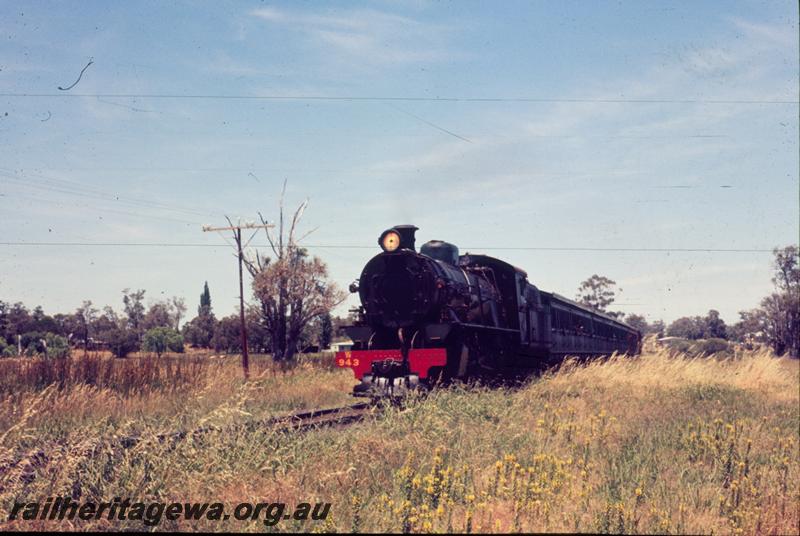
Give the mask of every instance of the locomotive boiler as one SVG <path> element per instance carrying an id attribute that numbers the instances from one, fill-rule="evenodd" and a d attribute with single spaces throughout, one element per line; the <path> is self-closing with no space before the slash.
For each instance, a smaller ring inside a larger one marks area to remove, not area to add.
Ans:
<path id="1" fill-rule="evenodd" d="M 426 242 L 417 253 L 415 246 L 415 225 L 398 225 L 383 232 L 377 241 L 383 251 L 367 262 L 358 280 L 349 289 L 359 294 L 358 321 L 344 329 L 354 343 L 352 350 L 335 354 L 337 366 L 352 368 L 361 383 L 353 389 L 356 396 L 399 396 L 410 390 L 457 378 L 476 378 L 514 375 L 556 364 L 567 356 L 586 357 L 616 352 L 634 354 L 639 352 L 642 334 L 624 323 L 553 293 L 544 292 L 528 282 L 526 272 L 501 260 L 486 255 L 460 254 L 456 245 L 436 240 Z"/>

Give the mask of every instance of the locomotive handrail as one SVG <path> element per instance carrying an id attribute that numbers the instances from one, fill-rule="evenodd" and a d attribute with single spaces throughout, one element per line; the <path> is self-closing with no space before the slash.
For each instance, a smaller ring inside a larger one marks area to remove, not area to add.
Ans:
<path id="1" fill-rule="evenodd" d="M 503 328 L 491 326 L 487 326 L 478 324 L 466 323 L 459 322 L 458 325 L 469 328 L 478 329 L 482 329 L 499 331 L 513 333 L 517 334 L 520 332 L 517 330 L 507 328 Z"/>

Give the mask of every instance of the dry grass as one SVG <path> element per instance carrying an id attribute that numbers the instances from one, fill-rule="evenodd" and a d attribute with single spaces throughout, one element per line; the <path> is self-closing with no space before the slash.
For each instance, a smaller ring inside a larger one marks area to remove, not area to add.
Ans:
<path id="1" fill-rule="evenodd" d="M 213 433 L 173 446 L 149 439 L 128 450 L 120 448 L 114 437 L 132 433 L 152 438 L 161 431 L 250 420 L 283 411 L 345 403 L 353 377 L 312 360 L 285 371 L 262 358 L 253 381 L 242 384 L 236 359 L 200 359 L 195 368 L 184 368 L 173 386 L 166 380 L 165 363 L 147 365 L 159 369 L 131 382 L 121 371 L 100 374 L 95 382 L 81 381 L 78 372 L 42 390 L 39 380 L 22 381 L 17 390 L 0 362 L 0 517 L 5 520 L 12 501 L 40 500 L 65 493 L 83 501 L 130 497 L 135 500 L 250 502 L 332 502 L 332 515 L 325 524 L 281 523 L 274 530 L 509 532 L 513 531 L 777 534 L 798 533 L 800 499 L 798 362 L 772 358 L 768 353 L 742 354 L 731 360 L 692 359 L 655 351 L 636 359 L 614 358 L 585 365 L 570 363 L 516 390 L 454 387 L 411 402 L 403 409 L 390 409 L 367 422 L 349 428 L 291 435 L 270 431 Z M 160 529 L 264 531 L 257 522 L 164 521 Z M 16 521 L 6 529 L 143 528 L 134 522 L 49 523 Z"/>

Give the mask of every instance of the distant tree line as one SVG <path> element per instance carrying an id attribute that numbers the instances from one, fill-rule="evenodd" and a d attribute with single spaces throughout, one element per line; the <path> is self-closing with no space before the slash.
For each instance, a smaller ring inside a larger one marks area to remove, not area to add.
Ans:
<path id="1" fill-rule="evenodd" d="M 773 292 L 761 300 L 759 307 L 749 310 L 739 312 L 739 321 L 729 327 L 720 319 L 717 311 L 711 310 L 705 318 L 697 317 L 683 317 L 674 321 L 667 330 L 667 335 L 690 339 L 715 338 L 732 340 L 747 345 L 762 344 L 770 346 L 777 355 L 789 354 L 791 357 L 800 358 L 800 270 L 797 245 L 773 249 Z"/>
<path id="2" fill-rule="evenodd" d="M 664 322 L 660 320 L 650 323 L 641 315 L 609 311 L 608 307 L 615 301 L 616 292 L 615 281 L 595 274 L 581 284 L 576 295 L 577 300 L 593 309 L 624 321 L 644 333 L 656 333 L 660 337 L 667 336 L 693 340 L 715 339 L 722 341 L 730 340 L 748 345 L 763 344 L 770 346 L 778 356 L 787 353 L 793 357 L 800 357 L 800 264 L 797 245 L 773 249 L 773 277 L 774 291 L 762 300 L 759 307 L 739 313 L 740 320 L 731 326 L 727 326 L 717 310 L 712 309 L 704 316 L 682 317 L 675 320 L 665 329 Z"/>
<path id="3" fill-rule="evenodd" d="M 211 307 L 211 295 L 206 281 L 203 288 L 196 316 L 181 327 L 181 319 L 185 317 L 186 307 L 183 299 L 175 297 L 145 306 L 145 290 L 123 289 L 122 312 L 118 313 L 109 305 L 98 311 L 90 301 L 85 301 L 72 314 L 47 315 L 40 305 L 30 311 L 20 302 L 12 304 L 0 301 L 0 357 L 29 356 L 66 357 L 73 347 L 87 351 L 107 349 L 120 358 L 140 350 L 160 355 L 165 352 L 183 352 L 184 344 L 226 353 L 241 353 L 240 317 L 235 313 L 217 320 Z M 307 322 L 297 340 L 295 351 L 302 351 L 307 348 L 328 348 L 334 335 L 333 318 L 326 311 Z M 251 351 L 267 354 L 273 348 L 270 333 L 263 321 L 258 306 L 251 306 L 247 316 L 248 346 Z"/>
<path id="4" fill-rule="evenodd" d="M 117 313 L 110 305 L 99 310 L 89 301 L 85 301 L 71 314 L 47 315 L 39 305 L 31 312 L 20 302 L 12 304 L 0 301 L 0 353 L 4 356 L 24 356 L 43 355 L 49 357 L 66 357 L 72 348 L 83 349 L 85 353 L 91 350 L 108 349 L 117 357 L 124 357 L 132 352 L 140 350 L 158 352 L 160 341 L 166 337 L 170 342 L 170 351 L 183 351 L 183 341 L 178 329 L 186 308 L 183 299 L 175 297 L 169 300 L 155 302 L 148 307 L 144 305 L 145 290 L 132 291 L 126 288 L 123 292 L 123 313 Z"/>

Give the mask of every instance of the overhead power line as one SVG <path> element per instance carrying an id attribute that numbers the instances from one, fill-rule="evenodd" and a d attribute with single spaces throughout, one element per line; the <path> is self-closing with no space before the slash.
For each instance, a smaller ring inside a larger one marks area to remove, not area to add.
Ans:
<path id="1" fill-rule="evenodd" d="M 47 191 L 92 199 L 157 210 L 165 210 L 197 216 L 214 216 L 214 212 L 201 210 L 173 205 L 150 199 L 130 197 L 99 189 L 94 186 L 70 180 L 51 177 L 37 172 L 29 172 L 20 173 L 10 169 L 0 168 L 0 175 L 4 180 L 23 187 L 40 189 Z"/>
<path id="2" fill-rule="evenodd" d="M 797 105 L 800 101 L 796 100 L 736 99 L 717 99 L 601 98 L 523 97 L 456 97 L 390 96 L 345 96 L 323 95 L 246 95 L 224 94 L 176 94 L 144 93 L 140 94 L 126 93 L 0 93 L 0 97 L 7 98 L 77 98 L 81 97 L 98 98 L 139 99 L 196 99 L 219 100 L 249 100 L 348 101 L 357 102 L 361 101 L 406 102 L 452 102 L 485 103 L 499 102 L 514 103 L 596 103 L 613 104 L 620 103 L 643 104 L 719 104 L 742 105 Z"/>
<path id="3" fill-rule="evenodd" d="M 773 249 L 743 248 L 645 248 L 557 247 L 540 246 L 514 247 L 496 246 L 492 247 L 462 247 L 462 251 L 552 251 L 575 252 L 653 252 L 657 253 L 686 252 L 709 253 L 771 253 Z M 174 247 L 178 248 L 187 247 L 221 247 L 217 244 L 196 243 L 123 242 L 0 242 L 0 246 L 21 246 L 42 247 L 46 246 L 61 247 Z M 379 250 L 375 246 L 365 245 L 306 244 L 299 247 L 314 249 L 362 249 Z"/>

